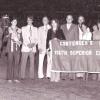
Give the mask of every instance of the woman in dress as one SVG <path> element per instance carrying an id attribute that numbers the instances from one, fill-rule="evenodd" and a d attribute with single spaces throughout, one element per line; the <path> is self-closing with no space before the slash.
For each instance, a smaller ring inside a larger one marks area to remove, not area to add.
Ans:
<path id="1" fill-rule="evenodd" d="M 12 18 L 11 25 L 8 30 L 9 31 L 8 38 L 7 51 L 8 49 L 8 61 L 7 74 L 7 78 L 8 82 L 10 82 L 11 84 L 12 81 L 17 82 L 19 82 L 19 68 L 20 70 L 19 66 L 20 54 L 20 50 L 21 40 L 20 42 L 21 36 L 21 29 L 17 27 L 17 19 L 14 18 L 13 20 Z"/>
<path id="2" fill-rule="evenodd" d="M 47 34 L 47 46 L 46 47 L 47 47 L 47 51 L 51 51 L 52 46 L 51 45 L 50 42 L 51 40 L 53 40 L 53 39 L 65 40 L 65 37 L 63 31 L 60 29 L 60 27 L 59 27 L 59 21 L 57 19 L 54 19 L 51 21 L 51 29 L 48 31 L 48 34 Z M 60 72 L 51 72 L 51 81 L 56 82 L 60 81 Z M 55 67 L 55 66 L 52 66 L 52 67 Z M 51 61 L 51 62 L 53 62 Z M 52 63 L 51 63 L 52 64 Z M 57 66 L 56 66 L 57 67 Z M 51 68 L 52 69 L 52 68 Z"/>

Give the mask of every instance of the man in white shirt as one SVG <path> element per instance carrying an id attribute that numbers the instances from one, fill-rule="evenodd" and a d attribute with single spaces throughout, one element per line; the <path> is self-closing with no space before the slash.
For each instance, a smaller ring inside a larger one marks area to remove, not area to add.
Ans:
<path id="1" fill-rule="evenodd" d="M 86 30 L 87 32 L 86 33 L 88 34 L 84 34 L 82 26 L 84 26 L 85 20 L 84 15 L 83 17 L 82 15 L 78 17 L 78 28 L 79 36 L 79 40 L 91 40 L 91 36 L 92 34 L 91 35 L 90 30 L 87 26 Z M 82 77 L 83 78 L 84 77 L 84 73 L 77 73 L 76 76 L 78 77 Z M 81 66 L 80 65 L 80 67 L 81 67 Z"/>
<path id="2" fill-rule="evenodd" d="M 29 17 L 27 17 L 27 26 L 22 27 L 22 35 L 23 41 L 22 48 L 21 53 L 22 51 L 21 65 L 21 78 L 24 79 L 25 77 L 25 71 L 28 58 L 29 56 L 30 60 L 30 78 L 33 79 L 34 79 L 34 58 L 36 51 L 36 46 L 38 42 L 38 35 L 37 28 L 32 25 L 33 21 L 33 17 L 31 16 Z"/>
<path id="3" fill-rule="evenodd" d="M 78 26 L 79 36 L 79 40 L 82 40 L 83 33 L 82 28 L 82 24 L 86 23 L 85 22 L 85 20 L 84 15 L 83 17 L 82 15 L 78 17 Z M 87 31 L 90 32 L 89 26 L 88 28 L 87 26 Z"/>
<path id="4" fill-rule="evenodd" d="M 44 18 L 43 16 L 42 23 L 43 21 L 43 26 L 39 27 L 38 31 L 39 39 L 38 47 L 39 51 L 39 61 L 38 74 L 38 78 L 41 78 L 39 79 L 44 78 L 43 69 L 43 64 L 44 58 L 46 54 L 46 42 L 48 30 L 52 27 L 50 27 L 48 18 L 45 16 Z M 50 77 L 50 68 L 51 67 L 47 66 L 47 73 L 46 77 Z M 47 63 L 48 61 L 48 56 L 47 58 Z"/>
<path id="5" fill-rule="evenodd" d="M 82 30 L 82 25 L 85 21 L 85 20 L 84 16 L 79 16 L 78 19 L 78 26 L 79 36 L 79 40 L 82 40 L 83 31 Z"/>

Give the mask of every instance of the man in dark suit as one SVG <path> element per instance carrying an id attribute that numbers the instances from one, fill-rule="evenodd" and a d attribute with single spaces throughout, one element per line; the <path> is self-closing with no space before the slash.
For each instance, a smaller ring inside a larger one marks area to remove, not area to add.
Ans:
<path id="1" fill-rule="evenodd" d="M 79 37 L 77 25 L 73 24 L 73 16 L 71 15 L 67 15 L 66 19 L 67 23 L 61 26 L 61 28 L 63 31 L 67 41 L 72 41 L 79 40 Z"/>
<path id="2" fill-rule="evenodd" d="M 61 30 L 62 29 L 66 39 L 66 41 L 78 41 L 79 40 L 79 36 L 78 32 L 79 34 L 77 25 L 73 24 L 73 16 L 71 15 L 67 15 L 66 19 L 67 23 L 61 26 Z M 62 74 L 62 78 L 65 79 L 66 79 L 66 75 L 68 75 L 70 79 L 75 79 L 75 74 L 71 74 L 72 70 L 72 67 L 75 67 L 73 66 L 67 69 L 71 69 L 70 70 L 68 70 L 69 74 Z M 73 59 L 71 57 L 69 64 L 70 62 L 72 66 L 73 61 Z M 68 67 L 67 65 L 66 67 Z M 67 59 L 66 58 L 66 60 L 67 60 Z"/>

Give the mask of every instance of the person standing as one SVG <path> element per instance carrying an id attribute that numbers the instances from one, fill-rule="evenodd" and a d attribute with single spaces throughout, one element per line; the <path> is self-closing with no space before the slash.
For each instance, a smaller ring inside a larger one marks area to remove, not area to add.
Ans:
<path id="1" fill-rule="evenodd" d="M 56 19 L 52 19 L 51 24 L 51 28 L 48 32 L 47 37 L 47 42 L 46 47 L 48 51 L 49 53 L 50 51 L 50 56 L 52 60 L 52 53 L 51 55 L 52 50 L 51 52 L 52 49 L 51 40 L 56 39 L 57 41 L 57 39 L 61 40 L 65 40 L 65 37 L 63 32 L 60 28 L 59 25 L 59 21 Z M 51 69 L 51 81 L 54 82 L 59 82 L 60 80 L 60 72 L 53 72 L 52 69 L 56 67 L 58 67 L 58 69 L 61 69 L 57 66 L 52 66 Z M 52 61 L 51 59 L 51 63 L 52 65 Z"/>
<path id="2" fill-rule="evenodd" d="M 97 25 L 93 25 L 93 40 L 100 40 L 100 23 L 99 21 Z"/>
<path id="3" fill-rule="evenodd" d="M 79 36 L 79 40 L 82 40 L 82 36 L 83 32 L 82 29 L 82 25 L 85 21 L 85 20 L 84 16 L 79 16 L 78 19 L 78 26 Z"/>
<path id="4" fill-rule="evenodd" d="M 85 22 L 85 20 L 84 16 L 80 15 L 78 18 L 78 28 L 79 36 L 79 40 L 83 40 L 83 35 L 82 24 L 86 23 Z M 77 78 L 84 78 L 85 80 L 85 75 L 84 77 L 83 73 L 79 72 L 77 72 L 76 75 Z M 90 30 L 87 26 L 87 31 L 90 32 Z M 82 67 L 80 65 L 80 68 L 79 69 Z M 79 71 L 80 70 L 78 70 L 78 71 Z"/>
<path id="5" fill-rule="evenodd" d="M 38 47 L 39 51 L 39 60 L 38 73 L 38 78 L 42 79 L 43 77 L 44 79 L 43 68 L 43 64 L 44 58 L 46 54 L 46 44 L 47 34 L 48 30 L 52 27 L 49 25 L 49 21 L 47 16 L 44 16 L 42 20 L 43 26 L 39 27 L 38 31 L 39 39 Z M 47 73 L 46 77 L 49 78 L 50 78 L 49 64 L 46 65 L 48 65 L 47 68 Z M 47 54 L 47 62 L 48 64 L 48 59 L 49 59 Z"/>
<path id="6" fill-rule="evenodd" d="M 38 35 L 37 28 L 33 26 L 33 18 L 34 17 L 31 16 L 27 17 L 27 25 L 23 27 L 22 28 L 22 36 L 23 42 L 21 52 L 22 52 L 21 63 L 21 79 L 25 79 L 25 74 L 26 66 L 28 58 L 29 56 L 30 60 L 30 70 L 28 71 L 30 71 L 29 75 L 30 79 L 34 79 L 34 59 L 36 51 L 36 46 L 38 42 Z"/>
<path id="7" fill-rule="evenodd" d="M 19 71 L 20 67 L 19 66 L 20 55 L 20 51 L 21 39 L 20 41 L 21 37 L 21 29 L 17 27 L 17 19 L 14 18 L 11 22 L 11 25 L 8 30 L 9 32 L 8 37 L 7 35 L 8 39 L 7 47 L 8 55 L 8 61 L 7 74 L 7 78 L 8 82 L 12 82 L 13 81 L 19 83 Z"/>
<path id="8" fill-rule="evenodd" d="M 86 23 L 85 22 L 85 20 L 84 15 L 83 17 L 82 15 L 78 17 L 78 28 L 79 36 L 79 40 L 82 40 L 83 33 L 82 28 L 82 24 Z M 87 31 L 90 32 L 89 26 L 88 28 L 87 26 Z"/>
<path id="9" fill-rule="evenodd" d="M 94 65 L 92 68 L 92 70 L 89 70 L 92 72 L 93 78 L 98 80 L 99 82 L 100 80 L 100 63 L 99 65 L 100 60 L 99 57 L 98 59 L 94 59 L 94 61 L 92 62 L 96 61 L 94 62 L 97 62 L 92 64 Z M 100 41 L 100 21 L 98 20 L 97 24 L 93 26 L 93 41 Z M 96 74 L 95 75 L 95 73 L 96 73 Z M 98 76 L 98 77 L 97 78 L 97 76 Z"/>
<path id="10" fill-rule="evenodd" d="M 81 77 L 83 77 L 86 81 L 88 78 L 88 73 L 92 71 L 90 70 L 94 69 L 92 68 L 93 62 L 92 64 L 93 60 L 93 57 L 90 58 L 89 59 L 87 55 L 87 60 L 85 56 L 82 57 L 83 60 L 81 62 L 81 68 L 84 68 L 82 69 L 83 71 L 83 72 L 84 73 L 81 73 Z M 82 30 L 83 32 L 82 37 L 82 41 L 91 41 L 92 39 L 92 33 L 87 29 L 89 29 L 86 24 L 83 23 L 82 26 Z M 85 73 L 84 71 L 87 71 L 88 71 L 87 75 L 85 75 L 86 72 Z M 86 63 L 88 62 L 88 67 Z M 91 54 L 91 56 L 92 56 L 92 55 Z"/>
<path id="11" fill-rule="evenodd" d="M 61 26 L 61 28 L 63 31 L 66 38 L 66 41 L 74 41 L 77 40 L 75 41 L 79 40 L 79 37 L 77 25 L 73 24 L 73 16 L 71 15 L 67 15 L 66 19 L 67 23 Z"/>
<path id="12" fill-rule="evenodd" d="M 97 33 L 100 33 L 98 29 L 97 24 L 94 24 L 92 27 L 92 31 L 93 29 L 92 33 L 93 37 L 92 36 L 93 41 L 95 41 L 100 40 L 100 34 Z M 92 80 L 97 80 L 98 70 L 97 72 L 98 68 L 98 65 L 97 67 L 95 63 L 95 67 L 94 64 L 91 71 L 92 73 Z M 92 59 L 95 61 L 99 61 L 96 59 L 96 60 Z M 94 57 L 93 56 L 93 58 L 94 58 Z"/>
<path id="13" fill-rule="evenodd" d="M 66 19 L 67 23 L 61 26 L 61 28 L 63 30 L 63 33 L 64 33 L 65 37 L 66 38 L 66 41 L 78 41 L 79 40 L 78 28 L 77 25 L 73 24 L 73 16 L 72 15 L 67 15 Z M 70 72 L 69 74 L 69 77 L 70 79 L 75 79 L 75 75 L 74 74 L 71 74 L 71 72 L 73 68 L 71 68 L 71 66 L 70 66 L 70 68 L 68 68 L 69 69 L 68 72 Z M 70 62 L 69 63 L 70 63 L 70 65 L 73 65 L 74 62 L 72 62 L 72 59 L 73 59 L 73 61 L 74 61 L 74 57 L 70 59 Z M 62 74 L 63 79 L 65 80 L 66 79 L 66 75 L 65 74 Z M 68 66 L 65 66 L 68 67 Z M 69 59 L 68 60 L 69 61 Z M 66 60 L 67 60 L 67 59 Z M 72 63 L 72 64 L 71 63 Z M 74 67 L 74 66 L 73 66 Z"/>

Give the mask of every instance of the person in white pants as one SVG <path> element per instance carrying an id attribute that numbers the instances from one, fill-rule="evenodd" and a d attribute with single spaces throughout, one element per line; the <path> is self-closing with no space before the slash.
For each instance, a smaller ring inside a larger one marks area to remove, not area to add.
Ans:
<path id="1" fill-rule="evenodd" d="M 45 16 L 45 18 L 44 16 L 42 20 L 43 26 L 39 27 L 38 32 L 39 39 L 38 43 L 39 55 L 39 60 L 38 73 L 38 78 L 41 78 L 39 79 L 44 78 L 43 70 L 43 66 L 44 58 L 46 54 L 46 42 L 48 30 L 51 28 L 49 24 L 49 21 L 47 16 Z M 48 66 L 49 66 L 48 62 L 49 64 L 49 59 L 48 61 L 49 58 L 47 54 L 47 71 L 46 77 L 50 77 L 50 68 Z"/>

